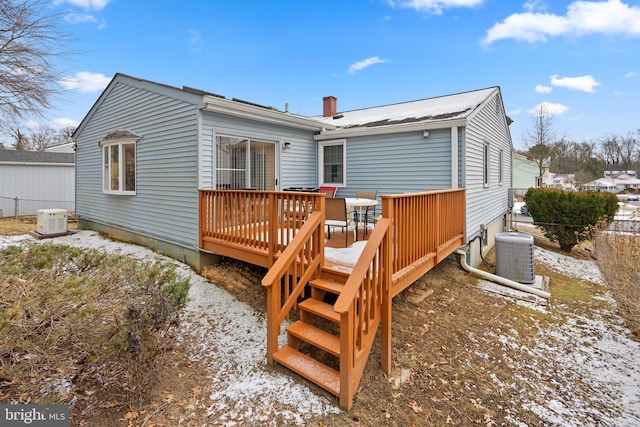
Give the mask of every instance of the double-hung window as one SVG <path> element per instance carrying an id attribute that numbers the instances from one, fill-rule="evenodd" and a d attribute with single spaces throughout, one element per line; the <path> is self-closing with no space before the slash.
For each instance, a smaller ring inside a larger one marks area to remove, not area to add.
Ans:
<path id="1" fill-rule="evenodd" d="M 322 142 L 319 146 L 319 167 L 320 185 L 346 186 L 346 144 L 344 139 L 337 141 L 330 141 Z"/>
<path id="2" fill-rule="evenodd" d="M 489 142 L 485 139 L 483 146 L 483 183 L 484 187 L 488 187 L 490 183 L 490 146 Z"/>
<path id="3" fill-rule="evenodd" d="M 503 185 L 504 179 L 504 175 L 503 177 L 504 171 L 503 172 L 504 167 L 503 163 L 504 161 L 504 150 L 500 149 L 499 154 L 499 181 L 500 185 Z"/>
<path id="4" fill-rule="evenodd" d="M 111 133 L 104 139 L 100 143 L 102 151 L 102 172 L 103 192 L 111 194 L 136 195 L 136 144 L 140 137 L 128 131 L 119 130 Z"/>

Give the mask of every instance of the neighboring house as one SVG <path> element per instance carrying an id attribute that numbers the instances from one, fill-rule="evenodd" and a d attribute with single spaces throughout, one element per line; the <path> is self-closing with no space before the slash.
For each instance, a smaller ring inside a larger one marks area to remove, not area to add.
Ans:
<path id="1" fill-rule="evenodd" d="M 68 142 L 62 144 L 56 145 L 47 148 L 43 150 L 47 152 L 66 153 L 75 153 L 74 144 L 73 142 Z"/>
<path id="2" fill-rule="evenodd" d="M 582 188 L 587 191 L 609 192 L 618 193 L 625 191 L 640 189 L 640 179 L 637 178 L 635 171 L 605 171 L 605 176 L 596 180 L 590 182 L 583 185 Z"/>
<path id="3" fill-rule="evenodd" d="M 529 188 L 536 188 L 540 187 L 539 167 L 536 162 L 523 155 L 514 152 L 513 157 L 513 186 L 515 195 L 523 197 L 526 192 Z"/>
<path id="4" fill-rule="evenodd" d="M 13 150 L 0 150 L 0 217 L 35 215 L 39 209 L 58 208 L 74 212 L 75 189 L 74 154 Z"/>
<path id="5" fill-rule="evenodd" d="M 466 187 L 466 239 L 475 246 L 471 263 L 479 264 L 478 241 L 483 241 L 484 251 L 493 246 L 493 235 L 503 230 L 509 206 L 512 170 L 512 144 L 500 89 L 496 87 L 399 104 L 337 113 L 335 97 L 325 97 L 323 117 L 306 117 L 185 87 L 176 88 L 117 73 L 73 134 L 77 163 L 76 212 L 81 227 L 92 228 L 153 247 L 199 268 L 206 260 L 198 247 L 198 189 L 235 189 L 282 190 L 288 187 L 338 186 L 338 197 L 352 197 L 358 189 L 376 189 L 380 195 Z"/>
<path id="6" fill-rule="evenodd" d="M 607 178 L 612 178 L 610 177 L 617 178 L 621 177 L 624 178 L 637 178 L 637 174 L 636 171 L 630 170 L 621 171 L 615 170 L 605 170 L 604 173 L 604 177 Z"/>
<path id="7" fill-rule="evenodd" d="M 567 191 L 576 191 L 575 182 L 575 174 L 563 174 L 549 173 L 549 180 L 547 185 L 552 188 L 559 189 Z"/>

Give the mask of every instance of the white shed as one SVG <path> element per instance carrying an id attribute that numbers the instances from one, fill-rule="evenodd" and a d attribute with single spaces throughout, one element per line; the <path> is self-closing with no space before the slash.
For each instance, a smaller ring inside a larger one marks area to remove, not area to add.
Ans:
<path id="1" fill-rule="evenodd" d="M 75 200 L 75 178 L 74 153 L 38 152 L 14 150 L 0 150 L 0 217 L 35 215 L 39 209 L 59 208 L 74 212 Z"/>

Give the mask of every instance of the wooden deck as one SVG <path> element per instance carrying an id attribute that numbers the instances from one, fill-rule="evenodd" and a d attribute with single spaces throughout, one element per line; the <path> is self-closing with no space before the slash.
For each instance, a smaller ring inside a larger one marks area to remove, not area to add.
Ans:
<path id="1" fill-rule="evenodd" d="M 465 205 L 465 189 L 457 189 L 408 194 L 382 196 L 382 214 L 374 229 L 369 231 L 361 254 L 354 266 L 337 265 L 325 259 L 325 246 L 344 246 L 344 236 L 333 232 L 331 242 L 325 238 L 323 193 L 274 192 L 223 190 L 200 190 L 200 249 L 270 268 L 262 283 L 267 289 L 267 359 L 269 364 L 280 363 L 338 396 L 341 408 L 350 409 L 377 332 L 381 326 L 381 368 L 389 374 L 391 367 L 391 310 L 393 297 L 408 287 L 464 243 Z M 302 342 L 313 346 L 329 357 L 338 358 L 339 371 L 332 368 L 304 351 Z M 294 310 L 300 319 L 287 327 L 288 343 L 282 347 L 278 343 L 282 323 L 291 316 Z M 334 323 L 334 327 L 327 327 L 325 322 Z"/>

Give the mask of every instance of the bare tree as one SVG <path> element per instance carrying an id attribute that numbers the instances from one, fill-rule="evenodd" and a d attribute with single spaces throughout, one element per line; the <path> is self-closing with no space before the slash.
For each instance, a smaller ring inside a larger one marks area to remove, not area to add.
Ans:
<path id="1" fill-rule="evenodd" d="M 30 148 L 33 151 L 42 151 L 50 146 L 57 145 L 60 137 L 57 131 L 49 126 L 44 125 L 40 125 L 29 130 L 29 134 Z"/>
<path id="2" fill-rule="evenodd" d="M 69 36 L 62 31 L 60 25 L 61 19 L 60 13 L 51 13 L 48 2 L 43 0 L 0 0 L 0 119 L 0 123 L 6 123 L 31 115 L 40 115 L 51 105 L 52 99 L 59 91 L 56 85 L 59 77 L 54 60 L 68 56 L 65 46 L 69 40 Z"/>
<path id="3" fill-rule="evenodd" d="M 601 139 L 602 154 L 605 161 L 606 167 L 610 170 L 616 170 L 620 169 L 622 161 L 622 155 L 621 148 L 620 137 L 616 135 L 609 135 Z"/>
<path id="4" fill-rule="evenodd" d="M 620 137 L 620 152 L 622 164 L 624 170 L 631 170 L 632 166 L 634 162 L 634 156 L 637 150 L 638 145 L 640 144 L 635 134 L 630 131 L 626 136 Z"/>
<path id="5" fill-rule="evenodd" d="M 27 138 L 21 131 L 19 128 L 10 128 L 9 132 L 14 141 L 12 144 L 15 150 L 29 150 L 30 144 Z"/>
<path id="6" fill-rule="evenodd" d="M 534 158 L 538 166 L 539 172 L 539 179 L 541 183 L 544 172 L 545 168 L 549 165 L 553 151 L 550 146 L 556 141 L 556 134 L 553 123 L 553 116 L 547 109 L 546 104 L 540 104 L 537 108 L 532 123 L 533 127 L 524 134 L 523 141 L 528 149 L 528 155 Z"/>
<path id="7" fill-rule="evenodd" d="M 76 129 L 76 126 L 71 125 L 67 125 L 59 131 L 60 135 L 62 139 L 61 143 L 67 142 L 68 139 L 72 136 Z"/>

